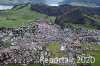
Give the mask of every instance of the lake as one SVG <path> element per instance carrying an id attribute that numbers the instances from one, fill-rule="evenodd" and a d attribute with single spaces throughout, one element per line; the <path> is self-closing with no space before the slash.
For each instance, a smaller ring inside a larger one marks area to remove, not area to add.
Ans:
<path id="1" fill-rule="evenodd" d="M 5 10 L 14 8 L 13 7 L 13 6 L 1 5 L 0 6 L 0 10 Z"/>

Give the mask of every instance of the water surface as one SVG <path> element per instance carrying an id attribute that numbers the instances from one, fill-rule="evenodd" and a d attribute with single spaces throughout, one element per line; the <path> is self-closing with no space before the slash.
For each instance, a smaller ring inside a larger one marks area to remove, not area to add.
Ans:
<path id="1" fill-rule="evenodd" d="M 0 10 L 5 10 L 14 8 L 13 7 L 13 6 L 1 5 L 0 6 Z"/>

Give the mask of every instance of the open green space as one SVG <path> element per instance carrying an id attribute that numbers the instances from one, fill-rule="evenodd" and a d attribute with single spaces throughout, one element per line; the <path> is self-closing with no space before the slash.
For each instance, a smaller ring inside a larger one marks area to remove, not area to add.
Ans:
<path id="1" fill-rule="evenodd" d="M 97 29 L 95 27 L 88 25 L 76 24 L 72 24 L 73 27 L 77 29 L 78 28 L 86 29 L 90 30 Z"/>
<path id="2" fill-rule="evenodd" d="M 43 66 L 40 64 L 28 64 L 28 66 Z"/>
<path id="3" fill-rule="evenodd" d="M 60 49 L 61 45 L 59 44 L 49 44 L 47 47 L 52 53 L 51 57 L 53 58 L 57 57 L 61 57 L 59 58 L 64 57 L 64 53 L 60 51 Z"/>
<path id="4" fill-rule="evenodd" d="M 10 47 L 12 45 L 8 43 L 4 43 L 3 46 L 5 48 Z"/>
<path id="5" fill-rule="evenodd" d="M 95 30 L 97 28 L 89 25 L 79 24 L 66 23 L 65 25 L 69 27 L 72 27 L 78 29 L 79 28 L 87 30 L 87 29 L 90 30 Z"/>
<path id="6" fill-rule="evenodd" d="M 19 6 L 21 5 L 14 7 L 16 8 L 14 8 L 10 10 L 0 11 L 0 27 L 14 27 L 12 28 L 18 27 L 24 25 L 28 22 L 32 22 L 38 18 L 41 17 L 45 17 L 46 15 L 36 12 L 31 10 L 31 4 L 25 4 L 27 5 Z M 55 17 L 51 16 L 52 17 L 47 17 L 51 19 L 51 21 L 54 21 L 55 19 Z"/>
<path id="7" fill-rule="evenodd" d="M 40 17 L 40 16 L 44 16 L 44 15 L 30 10 L 31 6 L 30 4 L 28 5 L 27 5 L 21 8 L 16 7 L 15 9 L 4 11 L 0 11 L 0 27 L 17 27 L 21 26 L 26 22 L 30 22 Z"/>
<path id="8" fill-rule="evenodd" d="M 8 66 L 24 66 L 20 64 L 7 64 L 9 65 L 5 65 Z"/>
<path id="9" fill-rule="evenodd" d="M 84 52 L 84 53 L 89 54 L 95 58 L 95 63 L 91 63 L 91 66 L 99 66 L 100 64 L 100 46 L 94 45 L 83 45 L 82 47 L 84 48 L 91 47 L 99 50 L 95 51 L 91 51 L 89 50 Z M 80 66 L 80 64 L 78 65 Z"/>
<path id="10" fill-rule="evenodd" d="M 68 66 L 66 65 L 56 64 L 52 64 L 49 66 Z"/>

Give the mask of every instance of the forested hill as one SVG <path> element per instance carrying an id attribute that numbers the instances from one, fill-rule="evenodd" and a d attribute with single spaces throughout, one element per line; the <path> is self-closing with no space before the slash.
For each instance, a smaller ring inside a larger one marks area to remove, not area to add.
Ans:
<path id="1" fill-rule="evenodd" d="M 81 6 L 71 6 L 72 5 L 64 4 L 64 5 L 60 5 L 60 6 L 49 6 L 44 4 L 32 4 L 32 8 L 31 8 L 33 11 L 36 11 L 50 16 L 58 16 L 58 15 L 62 15 L 63 13 L 69 12 L 77 9 L 83 11 L 84 13 L 88 13 L 89 12 L 90 14 L 96 14 L 96 15 L 100 15 L 100 12 L 99 11 L 100 11 L 100 8 L 88 8 L 88 7 L 81 7 Z M 85 12 L 84 11 L 85 11 Z"/>
<path id="2" fill-rule="evenodd" d="M 85 7 L 77 6 L 73 6 L 66 4 L 58 6 L 48 6 L 43 4 L 39 5 L 41 4 L 33 4 L 31 8 L 32 10 L 37 12 L 45 14 L 51 16 L 56 16 L 57 18 L 56 17 L 56 22 L 55 23 L 60 25 L 64 27 L 64 26 L 68 26 L 69 25 L 76 28 L 76 27 L 79 28 L 85 28 L 83 27 L 87 28 L 100 29 L 100 8 L 96 8 L 98 7 L 94 8 Z"/>
<path id="3" fill-rule="evenodd" d="M 91 14 L 90 12 L 78 10 L 73 10 L 73 11 L 66 13 L 64 13 L 64 14 L 57 17 L 56 20 L 56 24 L 58 24 L 62 26 L 63 27 L 68 27 L 68 26 L 76 28 L 88 28 L 92 29 L 92 28 L 96 29 L 100 29 L 100 16 L 98 15 Z"/>

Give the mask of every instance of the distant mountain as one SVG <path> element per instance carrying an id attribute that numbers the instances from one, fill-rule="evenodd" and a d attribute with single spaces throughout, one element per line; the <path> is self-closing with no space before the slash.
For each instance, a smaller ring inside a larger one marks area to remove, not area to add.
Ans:
<path id="1" fill-rule="evenodd" d="M 62 14 L 66 12 L 71 10 L 73 7 L 67 4 L 66 5 L 54 6 L 49 6 L 45 4 L 32 4 L 32 8 L 30 8 L 34 11 L 45 14 L 51 16 L 57 16 Z"/>
<path id="2" fill-rule="evenodd" d="M 100 0 L 65 0 L 59 4 L 68 4 L 80 6 L 87 6 L 92 7 L 96 7 L 100 6 Z"/>
<path id="3" fill-rule="evenodd" d="M 19 4 L 32 3 L 46 3 L 46 0 L 0 0 L 0 4 L 10 5 L 14 4 L 13 5 Z"/>
<path id="4" fill-rule="evenodd" d="M 43 3 L 50 4 L 54 4 L 52 5 L 56 4 L 57 6 L 58 3 L 61 4 L 69 4 L 78 6 L 82 6 L 95 7 L 99 7 L 100 5 L 100 0 L 0 0 L 0 4 L 4 4 L 9 5 L 15 4 L 13 5 L 19 4 L 32 3 L 41 3 L 45 4 Z M 61 2 L 61 1 L 62 1 L 63 2 Z M 60 2 L 60 3 L 59 3 L 59 2 Z"/>

